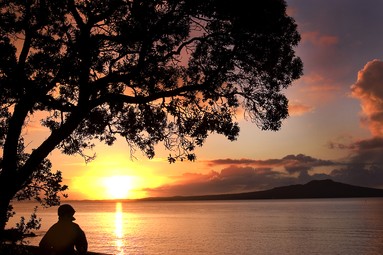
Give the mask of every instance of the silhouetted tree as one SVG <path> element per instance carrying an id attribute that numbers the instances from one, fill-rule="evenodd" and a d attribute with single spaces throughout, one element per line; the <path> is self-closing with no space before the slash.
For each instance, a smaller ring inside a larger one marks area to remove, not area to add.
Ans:
<path id="1" fill-rule="evenodd" d="M 243 108 L 247 117 L 263 130 L 278 130 L 281 126 L 281 121 L 288 116 L 288 101 L 281 91 L 302 75 L 302 62 L 295 54 L 294 48 L 300 39 L 295 21 L 286 14 L 286 3 L 282 0 L 233 1 L 207 0 L 64 0 L 57 1 L 37 0 L 1 0 L 0 5 L 0 102 L 0 144 L 3 152 L 0 167 L 0 229 L 4 229 L 12 199 L 37 199 L 48 206 L 60 203 L 58 194 L 68 188 L 62 185 L 61 172 L 52 173 L 47 157 L 55 148 L 68 155 L 81 154 L 88 162 L 93 156 L 87 156 L 84 150 L 93 146 L 96 139 L 111 146 L 119 136 L 125 139 L 133 150 L 142 150 L 149 159 L 155 156 L 154 145 L 161 143 L 174 154 L 169 157 L 169 163 L 180 159 L 195 160 L 194 149 L 202 145 L 210 133 L 222 134 L 230 140 L 236 140 L 240 129 L 235 121 L 236 109 Z M 30 122 L 37 119 L 48 130 L 46 139 L 33 148 L 24 144 Z"/>

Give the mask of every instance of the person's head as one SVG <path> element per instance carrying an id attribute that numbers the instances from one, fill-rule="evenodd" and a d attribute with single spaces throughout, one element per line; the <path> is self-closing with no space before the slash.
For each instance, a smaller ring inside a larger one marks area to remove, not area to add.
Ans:
<path id="1" fill-rule="evenodd" d="M 59 205 L 58 212 L 59 219 L 67 219 L 74 220 L 76 219 L 72 216 L 75 214 L 75 210 L 74 209 L 71 205 L 67 204 L 64 204 L 60 206 Z"/>

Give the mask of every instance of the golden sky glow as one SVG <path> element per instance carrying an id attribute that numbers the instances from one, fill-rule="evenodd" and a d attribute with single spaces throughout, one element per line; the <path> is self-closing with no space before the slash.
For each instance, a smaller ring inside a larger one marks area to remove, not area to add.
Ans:
<path id="1" fill-rule="evenodd" d="M 74 168 L 80 170 L 76 173 L 70 173 L 70 175 L 74 174 L 74 177 L 64 179 L 69 185 L 70 189 L 69 191 L 72 195 L 72 199 L 77 199 L 82 197 L 88 199 L 96 200 L 105 199 L 132 199 L 144 197 L 147 195 L 143 188 L 148 187 L 155 187 L 163 184 L 165 178 L 156 175 L 152 173 L 151 169 L 142 165 L 135 163 L 131 158 L 121 154 L 116 154 L 112 147 L 108 150 L 100 152 L 100 156 L 93 162 L 87 164 L 79 162 L 67 168 Z M 101 149 L 104 146 L 100 145 Z"/>

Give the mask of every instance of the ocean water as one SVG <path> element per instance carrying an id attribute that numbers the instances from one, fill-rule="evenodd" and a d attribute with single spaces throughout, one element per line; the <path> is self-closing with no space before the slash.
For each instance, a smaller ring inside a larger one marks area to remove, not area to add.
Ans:
<path id="1" fill-rule="evenodd" d="M 205 255 L 278 254 L 314 254 L 377 255 L 383 254 L 383 198 L 351 198 L 347 199 L 315 199 L 220 201 L 168 202 L 86 202 L 82 201 L 70 202 L 76 210 L 76 221 L 86 233 L 90 251 L 122 255 L 130 254 L 135 255 L 192 255 L 201 254 Z M 38 236 L 26 239 L 32 245 L 37 245 L 45 232 L 57 219 L 57 207 L 46 209 L 39 209 L 37 215 L 42 218 L 42 228 L 35 232 Z M 10 222 L 9 226 L 17 221 L 17 217 L 23 216 L 27 217 L 33 207 L 30 202 L 14 205 L 18 213 Z"/>

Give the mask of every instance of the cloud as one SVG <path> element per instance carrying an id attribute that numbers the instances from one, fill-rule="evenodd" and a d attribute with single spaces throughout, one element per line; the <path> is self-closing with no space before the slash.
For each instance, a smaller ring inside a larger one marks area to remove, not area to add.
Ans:
<path id="1" fill-rule="evenodd" d="M 335 165 L 336 163 L 332 161 L 328 160 L 317 159 L 303 154 L 300 154 L 296 155 L 289 155 L 285 156 L 282 160 L 284 162 L 284 166 L 287 172 L 291 174 L 292 173 L 306 173 L 310 170 L 312 170 L 316 167 L 327 166 Z"/>
<path id="2" fill-rule="evenodd" d="M 241 165 L 245 165 L 257 168 L 260 167 L 274 168 L 279 167 L 283 167 L 287 172 L 292 173 L 297 172 L 295 169 L 305 168 L 310 169 L 314 167 L 323 166 L 327 166 L 337 164 L 329 160 L 324 160 L 318 159 L 302 154 L 297 155 L 288 155 L 280 159 L 255 160 L 253 159 L 218 159 L 209 161 L 209 166 L 216 165 L 233 165 L 237 166 Z"/>
<path id="3" fill-rule="evenodd" d="M 347 183 L 356 185 L 374 187 L 383 187 L 383 137 L 374 137 L 372 138 L 358 141 L 354 142 L 350 148 L 352 148 L 352 152 L 349 157 L 344 167 L 337 169 L 333 170 L 330 175 L 336 180 L 340 180 Z"/>
<path id="4" fill-rule="evenodd" d="M 333 140 L 334 141 L 329 141 L 327 145 L 329 149 L 334 149 L 347 150 L 351 150 L 355 148 L 355 143 L 354 139 L 352 135 L 342 135 Z"/>
<path id="5" fill-rule="evenodd" d="M 321 74 L 317 72 L 310 72 L 300 79 L 300 81 L 307 85 L 302 88 L 302 89 L 305 94 L 309 93 L 314 96 L 319 94 L 319 97 L 323 98 L 323 96 L 329 97 L 333 98 L 335 96 L 331 96 L 331 94 L 335 94 L 341 90 L 340 87 L 341 85 L 336 83 L 335 81 L 331 79 L 325 74 Z"/>
<path id="6" fill-rule="evenodd" d="M 339 41 L 338 37 L 333 35 L 326 35 L 316 31 L 312 31 L 308 32 L 305 32 L 301 33 L 302 41 L 304 43 L 310 43 L 316 46 L 320 46 L 325 47 L 335 45 L 337 45 Z"/>
<path id="7" fill-rule="evenodd" d="M 356 83 L 351 86 L 351 96 L 360 100 L 362 109 L 362 116 L 361 121 L 370 131 L 373 136 L 383 136 L 383 62 L 379 60 L 372 60 L 365 65 L 363 69 L 359 71 L 358 76 Z"/>
<path id="8" fill-rule="evenodd" d="M 295 113 L 301 114 L 300 110 L 305 110 L 311 113 L 318 106 L 324 105 L 333 100 L 342 93 L 341 88 L 343 86 L 334 80 L 327 74 L 322 74 L 317 71 L 313 72 L 309 72 L 307 73 L 297 81 L 294 88 L 290 89 L 290 91 L 293 91 L 295 100 L 289 104 L 290 112 Z M 290 110 L 293 109 L 294 111 Z"/>
<path id="9" fill-rule="evenodd" d="M 270 189 L 275 187 L 307 182 L 313 179 L 327 179 L 330 175 L 319 173 L 312 173 L 316 168 L 328 166 L 337 165 L 337 163 L 331 161 L 318 159 L 301 154 L 296 155 L 288 155 L 280 159 L 257 160 L 251 159 L 219 159 L 206 162 L 210 166 L 226 166 L 219 171 L 212 171 L 206 174 L 194 173 L 185 173 L 181 175 L 172 177 L 173 183 L 150 189 L 144 190 L 151 196 L 198 195 L 214 194 L 233 193 L 256 191 Z"/>
<path id="10" fill-rule="evenodd" d="M 249 159 L 218 159 L 205 162 L 211 167 L 222 166 L 221 170 L 207 173 L 185 173 L 181 175 L 171 177 L 173 183 L 164 185 L 156 188 L 144 189 L 149 196 L 173 196 L 178 195 L 182 196 L 216 194 L 248 192 L 270 189 L 276 187 L 289 185 L 306 183 L 312 180 L 327 179 L 359 186 L 374 187 L 383 187 L 383 159 L 381 156 L 383 153 L 383 138 L 378 137 L 369 139 L 357 141 L 347 146 L 353 152 L 345 162 L 321 159 L 302 154 L 295 155 L 291 154 L 279 159 L 269 159 L 265 160 Z"/>
<path id="11" fill-rule="evenodd" d="M 280 166 L 282 162 L 278 159 L 258 160 L 242 158 L 244 159 L 232 159 L 226 158 L 228 159 L 218 159 L 207 161 L 208 166 L 223 165 L 250 165 L 254 167 L 265 167 Z"/>
<path id="12" fill-rule="evenodd" d="M 354 141 L 346 144 L 340 143 L 330 143 L 331 148 L 350 149 L 350 154 L 346 161 L 345 166 L 333 170 L 330 175 L 336 180 L 340 180 L 350 184 L 375 187 L 383 187 L 383 97 L 383 62 L 376 59 L 367 63 L 362 70 L 359 70 L 356 83 L 351 86 L 351 96 L 360 100 L 362 109 L 361 114 L 361 122 L 368 128 L 371 133 L 372 137 L 366 139 Z"/>
<path id="13" fill-rule="evenodd" d="M 267 168 L 259 168 L 235 166 L 230 166 L 219 171 L 221 172 L 212 171 L 206 174 L 192 174 L 188 173 L 181 176 L 177 176 L 173 177 L 174 183 L 165 185 L 155 188 L 145 190 L 149 196 L 169 196 L 180 195 L 180 196 L 213 194 L 234 193 L 245 192 L 257 190 L 262 190 L 272 188 L 276 185 L 286 185 L 292 181 L 286 181 L 283 173 Z"/>
<path id="14" fill-rule="evenodd" d="M 289 115 L 292 116 L 301 116 L 305 114 L 313 111 L 315 107 L 307 105 L 300 103 L 289 103 L 288 110 L 289 108 Z"/>

